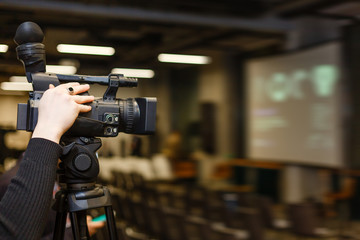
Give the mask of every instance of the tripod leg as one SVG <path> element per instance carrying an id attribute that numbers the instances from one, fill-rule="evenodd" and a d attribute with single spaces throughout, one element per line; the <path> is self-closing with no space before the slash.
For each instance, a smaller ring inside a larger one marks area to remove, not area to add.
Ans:
<path id="1" fill-rule="evenodd" d="M 64 238 L 64 234 L 66 225 L 66 221 L 67 213 L 65 212 L 61 212 L 63 213 L 58 212 L 56 215 L 56 219 L 54 232 L 53 239 L 56 240 L 63 240 Z"/>
<path id="2" fill-rule="evenodd" d="M 71 218 L 71 222 L 72 226 L 73 234 L 75 240 L 79 239 L 80 240 L 85 240 L 90 239 L 89 236 L 88 228 L 87 227 L 86 210 L 82 210 L 84 211 L 71 212 L 70 214 Z"/>
<path id="3" fill-rule="evenodd" d="M 71 224 L 74 240 L 80 240 L 80 234 L 76 212 L 70 212 L 70 216 Z"/>
<path id="4" fill-rule="evenodd" d="M 81 240 L 89 239 L 89 235 L 87 225 L 87 221 L 86 210 L 82 211 L 78 211 L 77 213 L 79 228 L 80 232 L 80 236 Z"/>
<path id="5" fill-rule="evenodd" d="M 117 240 L 118 238 L 116 228 L 116 224 L 113 210 L 112 206 L 107 206 L 106 208 L 105 206 L 105 211 L 107 222 L 108 231 L 109 231 L 110 240 Z"/>
<path id="6" fill-rule="evenodd" d="M 53 237 L 54 240 L 62 240 L 64 239 L 64 235 L 66 224 L 67 212 L 65 207 L 64 207 L 66 196 L 63 192 L 58 199 L 57 197 L 57 199 L 58 207 L 56 216 L 55 227 Z"/>

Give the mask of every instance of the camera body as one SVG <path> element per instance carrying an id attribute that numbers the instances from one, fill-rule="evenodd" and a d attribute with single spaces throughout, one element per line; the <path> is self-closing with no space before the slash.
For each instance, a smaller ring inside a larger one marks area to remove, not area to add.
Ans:
<path id="1" fill-rule="evenodd" d="M 37 24 L 30 22 L 25 22 L 18 27 L 14 40 L 19 45 L 16 49 L 18 58 L 24 65 L 28 82 L 32 83 L 33 89 L 29 94 L 29 99 L 27 103 L 18 104 L 17 130 L 22 130 L 33 131 L 37 123 L 38 117 L 38 108 L 39 102 L 44 92 L 49 88 L 49 84 L 56 86 L 62 83 L 71 82 L 106 85 L 108 86 L 102 98 L 96 99 L 91 103 L 92 109 L 90 112 L 80 114 L 71 128 L 64 134 L 71 137 L 115 137 L 120 132 L 136 134 L 150 134 L 154 133 L 156 124 L 156 98 L 130 98 L 124 99 L 116 98 L 116 94 L 119 87 L 137 87 L 137 79 L 133 78 L 128 78 L 121 74 L 111 74 L 103 76 L 70 75 L 54 74 L 45 72 L 45 49 L 42 43 L 43 37 L 42 31 Z"/>
<path id="2" fill-rule="evenodd" d="M 48 89 L 49 83 L 55 86 L 65 82 L 76 82 L 94 84 L 108 84 L 108 88 L 101 99 L 96 99 L 91 103 L 92 109 L 90 112 L 80 114 L 71 128 L 67 131 L 66 135 L 76 137 L 80 136 L 85 137 L 113 137 L 117 136 L 119 132 L 138 134 L 152 134 L 155 130 L 156 108 L 156 98 L 132 98 L 122 99 L 116 98 L 116 92 L 119 87 L 130 87 L 138 85 L 136 79 L 126 78 L 120 74 L 110 75 L 106 77 L 100 76 L 62 75 L 58 74 L 40 73 L 27 73 L 27 76 L 30 80 L 33 86 L 33 90 L 29 95 L 28 103 L 24 103 L 18 104 L 17 130 L 22 130 L 33 131 L 37 123 L 39 102 L 43 94 Z"/>

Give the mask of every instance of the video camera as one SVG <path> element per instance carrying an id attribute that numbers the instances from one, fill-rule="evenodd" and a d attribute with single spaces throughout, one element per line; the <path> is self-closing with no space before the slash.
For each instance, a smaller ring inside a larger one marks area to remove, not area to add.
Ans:
<path id="1" fill-rule="evenodd" d="M 156 98 L 134 98 L 120 99 L 116 98 L 116 94 L 119 87 L 137 87 L 137 79 L 133 78 L 128 78 L 121 74 L 110 74 L 106 76 L 67 75 L 59 74 L 46 73 L 45 47 L 42 43 L 44 35 L 40 27 L 36 24 L 32 22 L 24 22 L 17 29 L 14 40 L 18 46 L 16 50 L 18 58 L 24 65 L 28 82 L 32 83 L 33 89 L 29 94 L 29 99 L 27 104 L 23 103 L 18 104 L 17 130 L 22 130 L 33 131 L 36 125 L 38 118 L 38 108 L 39 102 L 44 92 L 49 88 L 49 84 L 56 86 L 62 83 L 71 82 L 106 85 L 108 86 L 102 98 L 96 99 L 90 104 L 93 109 L 89 112 L 80 114 L 73 125 L 65 135 L 73 137 L 115 137 L 120 132 L 136 134 L 150 134 L 155 131 L 156 115 Z"/>

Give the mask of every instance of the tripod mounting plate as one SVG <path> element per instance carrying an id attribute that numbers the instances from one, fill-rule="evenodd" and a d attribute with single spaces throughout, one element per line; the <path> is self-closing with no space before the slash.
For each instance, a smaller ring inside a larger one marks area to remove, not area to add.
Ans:
<path id="1" fill-rule="evenodd" d="M 69 212 L 73 212 L 85 210 L 95 208 L 110 206 L 112 206 L 110 193 L 107 187 L 101 186 L 96 186 L 94 189 L 86 191 L 70 192 L 68 192 L 68 202 Z"/>

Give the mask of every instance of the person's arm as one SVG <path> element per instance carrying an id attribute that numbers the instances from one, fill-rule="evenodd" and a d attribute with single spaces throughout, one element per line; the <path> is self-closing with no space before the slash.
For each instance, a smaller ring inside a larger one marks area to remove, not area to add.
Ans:
<path id="1" fill-rule="evenodd" d="M 92 110 L 90 106 L 82 105 L 84 103 L 93 101 L 93 96 L 80 96 L 70 95 L 66 88 L 72 86 L 77 94 L 88 90 L 90 86 L 76 83 L 62 84 L 57 87 L 50 85 L 50 89 L 46 91 L 40 101 L 39 108 L 38 122 L 30 140 L 17 174 L 12 180 L 6 193 L 0 203 L 0 239 L 39 239 L 42 234 L 51 202 L 53 187 L 55 182 L 57 162 L 62 153 L 62 149 L 59 143 L 61 137 L 74 122 L 79 113 Z"/>

